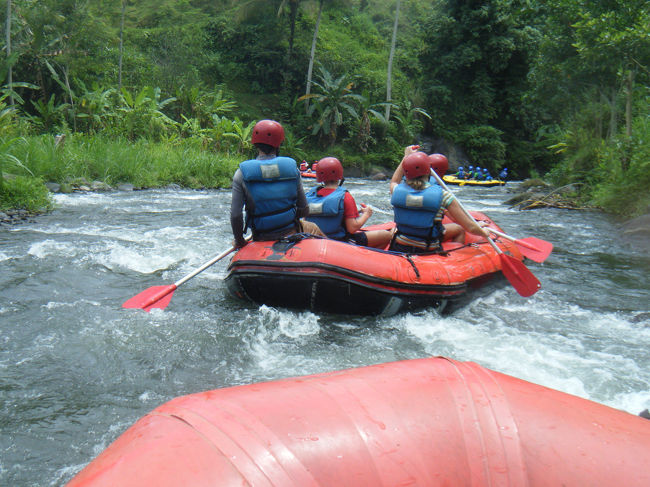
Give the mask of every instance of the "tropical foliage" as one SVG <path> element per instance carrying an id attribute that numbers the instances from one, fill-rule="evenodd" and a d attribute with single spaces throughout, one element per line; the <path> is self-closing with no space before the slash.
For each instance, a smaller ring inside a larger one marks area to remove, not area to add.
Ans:
<path id="1" fill-rule="evenodd" d="M 606 2 L 491 0 L 476 2 L 465 0 L 350 0 L 114 0 L 14 0 L 0 11 L 6 28 L 0 71 L 0 161 L 7 176 L 61 177 L 70 171 L 34 171 L 35 160 L 16 153 L 22 142 L 68 133 L 70 140 L 93 138 L 122 145 L 158 144 L 163 151 L 201 151 L 216 160 L 248 156 L 250 127 L 259 118 L 276 118 L 287 126 L 286 152 L 297 158 L 319 159 L 325 151 L 343 154 L 344 164 L 375 163 L 390 167 L 399 162 L 400 147 L 426 138 L 456 147 L 472 161 L 495 172 L 506 165 L 517 179 L 538 173 L 563 183 L 578 182 L 585 200 L 619 211 L 644 211 L 647 204 L 647 172 L 650 65 L 650 9 L 644 0 L 614 0 Z M 197 187 L 197 172 L 190 178 L 177 167 L 155 181 L 164 182 L 173 174 L 180 181 Z M 134 173 L 113 168 L 104 174 L 109 178 L 118 171 L 133 178 Z M 227 178 L 207 179 L 204 184 L 227 184 Z M 51 163 L 65 163 L 55 156 Z"/>

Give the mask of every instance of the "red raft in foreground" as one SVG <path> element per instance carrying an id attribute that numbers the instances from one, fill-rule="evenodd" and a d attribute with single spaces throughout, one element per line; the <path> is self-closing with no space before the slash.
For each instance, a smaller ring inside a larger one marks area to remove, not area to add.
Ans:
<path id="1" fill-rule="evenodd" d="M 650 421 L 606 406 L 498 373 L 469 362 L 458 362 L 440 357 L 391 363 L 279 381 L 233 387 L 176 398 L 140 419 L 72 480 L 67 487 L 134 486 L 256 486 L 337 487 L 382 486 L 536 486 L 647 487 L 650 483 Z"/>
<path id="2" fill-rule="evenodd" d="M 252 242 L 237 252 L 230 263 L 226 283 L 232 296 L 266 305 L 345 314 L 378 315 L 391 315 L 403 310 L 421 307 L 444 307 L 448 300 L 456 300 L 464 296 L 471 288 L 483 285 L 501 271 L 501 262 L 497 253 L 485 239 L 468 233 L 465 244 L 444 242 L 442 254 L 412 255 L 383 251 L 327 239 L 306 238 L 298 241 Z M 520 261 L 524 258 L 512 241 L 500 239 L 496 242 L 506 254 Z M 487 221 L 492 228 L 502 230 L 483 213 L 471 212 L 476 219 Z"/>

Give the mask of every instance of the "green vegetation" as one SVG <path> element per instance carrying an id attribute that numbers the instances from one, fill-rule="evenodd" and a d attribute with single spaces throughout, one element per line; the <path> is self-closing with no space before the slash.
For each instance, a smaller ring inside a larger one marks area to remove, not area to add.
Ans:
<path id="1" fill-rule="evenodd" d="M 50 207 L 43 181 L 57 182 L 66 190 L 79 181 L 101 181 L 113 187 L 127 182 L 137 187 L 156 188 L 174 183 L 189 188 L 217 188 L 229 186 L 233 174 L 242 158 L 223 154 L 217 155 L 206 150 L 193 139 L 181 140 L 173 144 L 149 141 L 143 138 L 130 143 L 127 139 L 112 139 L 101 136 L 89 136 L 81 134 L 67 137 L 64 143 L 57 146 L 54 137 L 47 135 L 26 137 L 13 145 L 12 151 L 15 160 L 24 161 L 10 170 L 14 173 L 4 182 L 0 198 L 0 210 L 19 208 L 36 211 Z M 22 171 L 30 175 L 14 175 Z"/>
<path id="2" fill-rule="evenodd" d="M 301 161 L 336 155 L 348 166 L 396 165 L 404 145 L 426 138 L 451 144 L 469 160 L 496 173 L 506 165 L 515 179 L 538 174 L 559 185 L 576 183 L 581 201 L 627 216 L 648 211 L 650 162 L 650 9 L 646 0 L 615 0 L 604 2 L 493 0 L 478 3 L 465 0 L 402 0 L 395 32 L 398 0 L 115 0 L 11 0 L 0 7 L 5 32 L 0 72 L 0 206 L 34 210 L 48 206 L 40 197 L 43 181 L 67 184 L 76 178 L 151 187 L 175 183 L 188 187 L 227 187 L 238 162 L 251 154 L 250 131 L 256 119 L 275 118 L 288 129 L 283 152 Z M 55 145 L 56 134 L 65 134 L 65 144 Z M 386 76 L 390 57 L 392 63 L 390 84 Z"/>

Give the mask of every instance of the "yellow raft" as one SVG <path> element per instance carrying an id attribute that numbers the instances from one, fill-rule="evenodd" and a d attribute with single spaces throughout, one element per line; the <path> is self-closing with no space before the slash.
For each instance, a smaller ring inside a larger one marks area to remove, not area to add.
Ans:
<path id="1" fill-rule="evenodd" d="M 446 175 L 442 178 L 446 184 L 457 185 L 462 186 L 466 185 L 471 186 L 490 187 L 497 186 L 502 186 L 506 184 L 506 182 L 501 180 L 495 180 L 483 181 L 472 179 L 460 179 L 455 176 L 451 175 Z"/>

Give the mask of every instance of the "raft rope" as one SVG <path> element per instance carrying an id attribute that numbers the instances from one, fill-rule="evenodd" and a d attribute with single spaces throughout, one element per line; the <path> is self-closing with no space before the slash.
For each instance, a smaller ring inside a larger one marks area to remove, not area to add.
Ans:
<path id="1" fill-rule="evenodd" d="M 462 246 L 447 250 L 439 249 L 428 252 L 415 254 L 411 254 L 395 251 L 363 246 L 366 249 L 376 252 L 399 256 L 417 256 L 440 255 L 445 256 L 453 252 L 464 248 L 486 243 L 488 241 L 480 241 L 462 245 Z M 328 237 L 324 237 L 317 235 L 302 232 L 300 233 L 296 233 L 279 239 L 273 244 L 274 246 L 278 245 L 277 250 L 281 251 L 283 249 L 288 250 L 296 244 L 305 239 L 328 239 Z M 342 241 L 338 241 L 348 245 L 361 246 L 353 243 Z M 495 238 L 494 241 L 498 242 L 499 238 Z"/>

